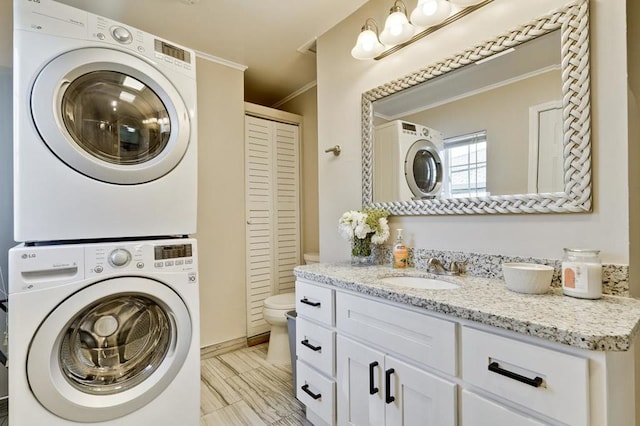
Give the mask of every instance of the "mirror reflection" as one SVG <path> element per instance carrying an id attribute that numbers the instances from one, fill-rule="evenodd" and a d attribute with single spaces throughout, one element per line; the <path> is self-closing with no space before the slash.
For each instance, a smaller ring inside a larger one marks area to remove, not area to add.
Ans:
<path id="1" fill-rule="evenodd" d="M 423 83 L 373 102 L 373 202 L 384 202 L 534 193 L 564 192 L 562 106 L 561 49 L 560 30 L 545 35 Z"/>

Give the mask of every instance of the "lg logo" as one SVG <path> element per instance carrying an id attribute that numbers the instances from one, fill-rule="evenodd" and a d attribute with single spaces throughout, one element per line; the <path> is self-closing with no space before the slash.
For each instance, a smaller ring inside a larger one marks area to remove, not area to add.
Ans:
<path id="1" fill-rule="evenodd" d="M 25 253 L 23 254 L 22 254 L 21 258 L 24 259 L 36 258 L 36 254 L 34 253 Z"/>

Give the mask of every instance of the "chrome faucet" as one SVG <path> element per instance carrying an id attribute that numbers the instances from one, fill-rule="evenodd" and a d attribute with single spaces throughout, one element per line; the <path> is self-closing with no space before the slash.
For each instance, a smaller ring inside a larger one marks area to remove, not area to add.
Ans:
<path id="1" fill-rule="evenodd" d="M 438 275 L 461 275 L 466 273 L 466 265 L 464 261 L 452 261 L 449 270 L 445 268 L 441 261 L 435 258 L 429 258 L 427 262 L 428 271 Z"/>

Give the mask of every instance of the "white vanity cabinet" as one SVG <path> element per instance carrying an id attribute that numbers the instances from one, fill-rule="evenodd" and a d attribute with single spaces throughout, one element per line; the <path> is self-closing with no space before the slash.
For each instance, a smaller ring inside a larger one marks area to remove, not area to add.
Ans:
<path id="1" fill-rule="evenodd" d="M 610 426 L 635 425 L 634 363 L 634 346 L 626 351 L 593 351 L 501 329 L 451 315 L 437 313 L 403 304 L 401 294 L 396 302 L 373 296 L 374 292 L 364 294 L 299 278 L 296 284 L 298 380 L 297 396 L 307 407 L 307 418 L 315 425 L 391 425 L 528 426 L 543 425 Z"/>

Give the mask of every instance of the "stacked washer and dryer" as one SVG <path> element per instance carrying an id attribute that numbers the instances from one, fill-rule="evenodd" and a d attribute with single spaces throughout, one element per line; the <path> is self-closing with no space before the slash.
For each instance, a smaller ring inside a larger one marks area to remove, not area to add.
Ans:
<path id="1" fill-rule="evenodd" d="M 50 0 L 14 0 L 14 172 L 15 240 L 23 243 L 9 251 L 9 425 L 72 425 L 89 423 L 99 425 L 199 425 L 200 364 L 199 359 L 199 307 L 196 241 L 188 236 L 196 231 L 197 158 L 195 52 L 129 26 Z"/>

